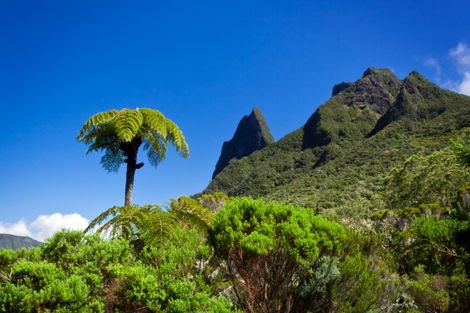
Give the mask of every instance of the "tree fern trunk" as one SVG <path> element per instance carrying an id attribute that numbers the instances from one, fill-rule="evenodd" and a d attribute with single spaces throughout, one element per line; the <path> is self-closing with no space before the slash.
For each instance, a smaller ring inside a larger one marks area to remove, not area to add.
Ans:
<path id="1" fill-rule="evenodd" d="M 128 158 L 126 175 L 125 194 L 125 206 L 129 206 L 132 205 L 132 197 L 134 184 L 134 180 L 136 168 L 135 165 L 136 165 L 136 161 L 130 162 L 130 158 Z"/>
<path id="2" fill-rule="evenodd" d="M 132 205 L 132 198 L 134 183 L 135 171 L 143 165 L 137 166 L 137 156 L 138 150 L 142 142 L 141 137 L 135 137 L 131 142 L 124 144 L 122 148 L 123 148 L 124 154 L 127 158 L 126 162 L 127 164 L 126 178 L 125 191 L 125 206 L 129 206 Z"/>

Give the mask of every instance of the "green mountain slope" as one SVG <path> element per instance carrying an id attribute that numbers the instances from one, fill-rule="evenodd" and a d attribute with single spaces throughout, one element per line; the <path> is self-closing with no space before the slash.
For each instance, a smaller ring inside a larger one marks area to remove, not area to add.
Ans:
<path id="1" fill-rule="evenodd" d="M 395 166 L 417 152 L 428 154 L 447 145 L 450 139 L 468 132 L 470 124 L 470 97 L 442 89 L 428 81 L 417 72 L 412 72 L 403 80 L 397 79 L 390 70 L 368 68 L 360 79 L 353 83 L 345 83 L 335 86 L 332 97 L 317 109 L 303 127 L 287 135 L 280 140 L 242 159 L 233 161 L 211 181 L 205 192 L 223 191 L 231 195 L 246 195 L 282 201 L 315 208 L 319 213 L 349 211 L 367 212 L 377 206 L 376 193 L 382 185 L 384 177 Z"/>
<path id="2" fill-rule="evenodd" d="M 0 249 L 11 249 L 16 250 L 22 248 L 27 248 L 39 246 L 41 243 L 31 238 L 22 236 L 18 236 L 7 234 L 0 234 Z"/>

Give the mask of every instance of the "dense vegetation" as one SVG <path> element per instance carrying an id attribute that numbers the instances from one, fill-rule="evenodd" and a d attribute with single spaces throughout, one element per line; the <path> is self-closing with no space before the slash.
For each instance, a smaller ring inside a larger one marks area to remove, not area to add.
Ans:
<path id="1" fill-rule="evenodd" d="M 61 231 L 37 248 L 16 250 L 0 250 L 0 312 L 160 312 L 335 313 L 451 313 L 470 312 L 470 161 L 469 98 L 439 89 L 414 72 L 401 82 L 388 71 L 369 69 L 358 82 L 335 87 L 333 98 L 316 112 L 303 128 L 245 158 L 233 161 L 218 175 L 209 187 L 209 191 L 221 189 L 231 194 L 216 192 L 175 199 L 166 209 L 154 205 L 111 207 L 94 219 L 85 232 Z"/>
<path id="2" fill-rule="evenodd" d="M 470 308 L 470 235 L 470 165 L 462 152 L 468 149 L 468 144 L 457 142 L 428 156 L 415 155 L 390 172 L 385 184 L 383 199 L 391 209 L 375 211 L 361 223 L 345 223 L 345 219 L 337 221 L 314 214 L 312 210 L 285 204 L 247 198 L 230 198 L 221 193 L 193 198 L 184 197 L 174 200 L 166 211 L 154 206 L 113 207 L 96 218 L 89 227 L 98 233 L 90 235 L 80 232 L 59 232 L 39 247 L 26 250 L 0 250 L 0 312 L 287 312 L 468 312 Z"/>

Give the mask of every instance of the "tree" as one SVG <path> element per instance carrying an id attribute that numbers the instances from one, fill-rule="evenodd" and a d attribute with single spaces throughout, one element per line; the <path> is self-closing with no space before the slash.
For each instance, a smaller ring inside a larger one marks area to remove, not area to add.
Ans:
<path id="1" fill-rule="evenodd" d="M 227 203 L 217 214 L 212 225 L 210 236 L 216 255 L 223 260 L 236 295 L 244 310 L 249 313 L 306 312 L 312 303 L 303 303 L 302 294 L 306 291 L 303 287 L 305 282 L 311 280 L 317 269 L 316 265 L 322 266 L 321 257 L 335 256 L 347 234 L 341 225 L 320 216 L 316 216 L 308 209 L 298 208 L 290 205 L 280 204 L 247 198 L 236 198 Z M 311 301 L 316 301 L 315 297 L 311 297 Z"/>
<path id="2" fill-rule="evenodd" d="M 139 149 L 142 145 L 147 154 L 150 164 L 156 167 L 165 157 L 168 143 L 173 144 L 177 151 L 184 157 L 189 156 L 189 149 L 184 137 L 178 126 L 157 110 L 146 108 L 138 108 L 134 110 L 129 109 L 111 110 L 95 114 L 85 122 L 77 136 L 78 140 L 88 145 L 88 153 L 95 151 L 104 151 L 101 162 L 105 170 L 117 172 L 122 162 L 127 164 L 125 192 L 125 205 L 132 205 L 132 199 L 135 171 L 143 167 L 144 163 L 137 163 L 137 157 Z"/>

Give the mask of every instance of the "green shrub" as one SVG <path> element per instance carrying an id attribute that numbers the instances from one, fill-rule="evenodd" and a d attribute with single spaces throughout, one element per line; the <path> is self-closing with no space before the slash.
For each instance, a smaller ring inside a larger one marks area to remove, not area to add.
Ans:
<path id="1" fill-rule="evenodd" d="M 300 289 L 302 282 L 308 280 L 312 274 L 311 265 L 322 256 L 333 255 L 337 252 L 346 235 L 343 227 L 320 216 L 316 216 L 308 209 L 247 198 L 235 198 L 222 208 L 216 216 L 211 230 L 211 241 L 215 249 L 215 253 L 225 262 L 235 291 L 243 305 L 248 311 L 252 310 L 258 312 L 294 312 L 299 309 L 293 305 L 300 296 Z"/>

